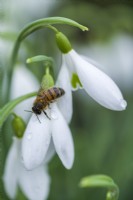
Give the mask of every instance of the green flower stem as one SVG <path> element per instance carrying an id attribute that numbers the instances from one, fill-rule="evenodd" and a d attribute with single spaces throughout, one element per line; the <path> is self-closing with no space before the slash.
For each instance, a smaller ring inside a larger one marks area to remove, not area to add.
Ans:
<path id="1" fill-rule="evenodd" d="M 0 128 L 1 128 L 3 124 L 9 115 L 9 113 L 10 115 L 12 111 L 15 106 L 21 102 L 31 97 L 36 96 L 37 92 L 32 92 L 34 93 L 27 94 L 18 98 L 15 99 L 7 103 L 0 111 Z"/>
<path id="2" fill-rule="evenodd" d="M 108 191 L 106 195 L 106 200 L 117 200 L 119 195 L 119 190 L 118 186 L 114 183 L 113 179 L 105 175 L 91 175 L 93 176 L 89 176 L 81 179 L 80 183 L 80 187 L 104 187 L 108 189 Z"/>
<path id="3" fill-rule="evenodd" d="M 53 76 L 54 79 L 54 72 L 53 67 L 54 61 L 52 57 L 48 57 L 44 55 L 38 55 L 27 59 L 26 62 L 28 64 L 30 64 L 38 62 L 43 62 L 43 66 L 44 64 L 45 68 L 49 68 L 50 71 L 52 76 Z"/>
<path id="4" fill-rule="evenodd" d="M 83 26 L 80 24 L 70 19 L 61 17 L 50 17 L 48 18 L 40 19 L 31 23 L 24 28 L 20 33 L 18 37 L 14 46 L 14 47 L 11 60 L 11 67 L 15 64 L 17 55 L 21 41 L 23 40 L 29 35 L 33 32 L 39 29 L 41 29 L 45 27 L 50 28 L 56 32 L 56 33 L 59 31 L 50 25 L 55 24 L 65 24 L 69 25 L 74 26 L 81 29 L 83 31 L 87 31 L 88 29 L 87 27 Z"/>
<path id="5" fill-rule="evenodd" d="M 26 63 L 30 64 L 31 63 L 42 62 L 40 61 L 44 62 L 47 62 L 51 65 L 53 65 L 54 60 L 53 59 L 53 58 L 45 56 L 46 55 L 37 55 L 39 56 L 35 56 L 27 59 L 26 62 Z"/>

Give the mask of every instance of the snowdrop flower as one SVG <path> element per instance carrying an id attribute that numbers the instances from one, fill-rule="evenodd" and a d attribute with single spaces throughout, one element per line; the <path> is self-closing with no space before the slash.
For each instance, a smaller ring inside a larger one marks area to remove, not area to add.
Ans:
<path id="1" fill-rule="evenodd" d="M 125 109 L 127 104 L 125 100 L 124 100 L 121 92 L 117 86 L 111 78 L 109 77 L 103 72 L 96 67 L 93 63 L 89 62 L 78 54 L 77 54 L 75 50 L 73 50 L 70 43 L 66 37 L 60 32 L 56 33 L 56 38 L 57 44 L 59 48 L 63 54 L 63 58 L 64 64 L 68 67 L 70 75 L 70 79 L 71 81 L 72 77 L 73 74 L 77 74 L 79 78 L 78 82 L 79 82 L 90 96 L 101 105 L 109 109 L 113 110 L 120 111 Z"/>
<path id="2" fill-rule="evenodd" d="M 31 92 L 34 92 L 38 90 L 39 84 L 37 80 L 33 74 L 24 66 L 22 65 L 17 65 L 15 69 L 13 75 L 11 85 L 11 89 L 10 98 L 13 99 L 14 99 L 20 96 L 27 94 Z M 30 114 L 24 111 L 25 110 L 29 110 L 32 104 L 34 97 L 24 101 L 15 107 L 14 112 L 23 118 L 27 121 L 30 115 Z"/>
<path id="3" fill-rule="evenodd" d="M 35 114 L 32 114 L 23 137 L 22 146 L 22 155 L 25 167 L 30 170 L 36 168 L 44 162 L 47 156 L 48 150 L 51 140 L 53 141 L 54 147 L 56 151 L 64 166 L 68 169 L 72 167 L 74 159 L 74 148 L 73 141 L 70 130 L 65 119 L 56 104 L 57 103 L 53 103 L 52 105 L 51 103 L 51 109 L 47 109 L 47 115 L 51 117 L 51 121 L 45 116 L 43 112 L 42 113 L 39 117 L 40 123 L 37 118 Z"/>
<path id="4" fill-rule="evenodd" d="M 38 199 L 39 200 L 46 200 L 49 192 L 50 178 L 47 172 L 47 166 L 40 165 L 39 167 L 31 171 L 27 171 L 24 167 L 22 163 L 21 156 L 21 139 L 14 137 L 13 140 L 13 142 L 6 160 L 4 174 L 3 178 L 5 189 L 10 199 L 15 199 L 15 198 L 17 194 L 17 190 L 18 186 L 21 188 L 22 192 L 26 195 L 29 200 L 34 200 Z"/>
<path id="5" fill-rule="evenodd" d="M 69 72 L 65 63 L 66 62 L 63 62 L 61 68 L 61 69 L 58 76 L 56 85 L 59 86 L 64 89 L 65 93 L 62 97 L 61 99 L 60 97 L 60 101 L 57 102 L 58 106 L 60 110 L 67 122 L 68 123 L 70 123 L 72 116 L 73 111 L 72 104 L 72 97 L 71 86 L 69 76 Z"/>

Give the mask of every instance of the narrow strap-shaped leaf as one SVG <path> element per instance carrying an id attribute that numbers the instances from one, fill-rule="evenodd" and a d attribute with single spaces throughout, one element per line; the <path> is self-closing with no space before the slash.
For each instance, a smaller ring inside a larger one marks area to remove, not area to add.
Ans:
<path id="1" fill-rule="evenodd" d="M 7 103 L 0 111 L 0 128 L 2 126 L 4 122 L 12 111 L 15 106 L 21 102 L 27 99 L 36 95 L 38 93 L 36 92 L 32 92 L 34 93 L 27 94 L 23 96 L 17 98 Z"/>

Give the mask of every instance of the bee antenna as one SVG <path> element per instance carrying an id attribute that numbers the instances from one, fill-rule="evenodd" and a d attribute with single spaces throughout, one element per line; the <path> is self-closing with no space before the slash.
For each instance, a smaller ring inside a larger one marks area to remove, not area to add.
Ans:
<path id="1" fill-rule="evenodd" d="M 36 115 L 36 116 L 39 122 L 41 123 L 41 122 L 37 114 Z"/>
<path id="2" fill-rule="evenodd" d="M 28 110 L 24 110 L 24 111 L 33 113 L 33 111 Z"/>

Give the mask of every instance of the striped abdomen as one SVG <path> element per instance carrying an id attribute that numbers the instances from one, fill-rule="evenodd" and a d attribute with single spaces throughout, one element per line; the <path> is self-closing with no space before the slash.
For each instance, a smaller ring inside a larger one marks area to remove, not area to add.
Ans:
<path id="1" fill-rule="evenodd" d="M 65 92 L 62 88 L 54 87 L 52 88 L 51 88 L 42 92 L 42 98 L 44 96 L 45 99 L 49 102 L 51 102 L 55 100 L 65 94 Z"/>

